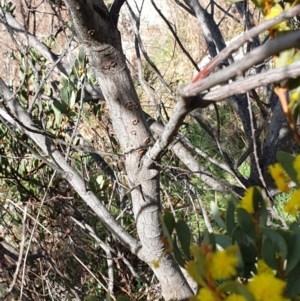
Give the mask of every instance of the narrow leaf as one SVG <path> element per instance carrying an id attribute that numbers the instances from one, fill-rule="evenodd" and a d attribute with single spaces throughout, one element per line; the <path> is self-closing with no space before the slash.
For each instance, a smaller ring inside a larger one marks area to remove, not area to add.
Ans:
<path id="1" fill-rule="evenodd" d="M 287 265 L 285 271 L 286 275 L 288 275 L 294 268 L 299 262 L 300 260 L 299 252 L 300 248 L 300 229 L 298 224 L 297 223 L 293 223 L 290 227 L 290 229 L 292 232 L 291 245 L 289 245 L 288 252 L 289 250 Z"/>
<path id="2" fill-rule="evenodd" d="M 287 281 L 287 285 L 286 296 L 288 298 L 293 298 L 296 296 L 300 294 L 300 262 L 298 262 L 298 263 L 295 267 L 289 274 Z"/>
<path id="3" fill-rule="evenodd" d="M 231 245 L 231 239 L 223 235 L 219 234 L 215 234 L 214 236 L 215 238 L 216 244 L 221 246 L 221 247 L 225 249 L 226 248 Z"/>
<path id="4" fill-rule="evenodd" d="M 177 242 L 176 236 L 175 235 L 173 242 L 173 250 L 174 256 L 176 260 L 181 267 L 184 267 L 184 261 L 181 253 L 178 247 Z"/>
<path id="5" fill-rule="evenodd" d="M 242 285 L 242 284 L 235 281 L 226 281 L 225 283 L 221 284 L 218 288 L 221 292 L 228 293 L 233 293 L 237 294 L 242 295 L 249 301 L 255 301 L 255 299 L 251 293 L 246 289 L 245 285 Z"/>
<path id="6" fill-rule="evenodd" d="M 273 229 L 268 228 L 264 227 L 260 227 L 262 233 L 271 240 L 276 247 L 276 252 L 280 252 L 281 257 L 284 261 L 287 257 L 288 251 L 286 242 L 282 236 L 279 232 Z"/>
<path id="7" fill-rule="evenodd" d="M 229 236 L 231 236 L 234 228 L 235 228 L 234 213 L 235 215 L 235 207 L 232 201 L 230 200 L 229 199 L 228 206 L 226 212 L 226 220 L 225 218 L 226 229 Z"/>
<path id="8" fill-rule="evenodd" d="M 190 257 L 190 250 L 191 238 L 191 234 L 190 230 L 185 221 L 181 220 L 179 220 L 175 225 L 175 227 L 180 244 L 186 258 L 189 259 Z"/>
<path id="9" fill-rule="evenodd" d="M 255 227 L 252 218 L 249 213 L 245 210 L 241 208 L 239 208 L 236 210 L 237 214 L 238 223 L 243 231 L 246 235 L 253 239 L 255 239 Z"/>
<path id="10" fill-rule="evenodd" d="M 166 211 L 163 216 L 163 222 L 165 225 L 167 229 L 169 234 L 172 235 L 173 229 L 174 231 L 175 223 L 175 219 L 172 213 L 171 213 L 167 211 Z"/>
<path id="11" fill-rule="evenodd" d="M 261 255 L 265 263 L 273 269 L 276 270 L 278 270 L 279 266 L 279 261 L 277 257 L 276 256 L 277 249 L 273 241 L 267 237 L 266 236 L 263 240 L 262 247 Z"/>
<path id="12" fill-rule="evenodd" d="M 213 233 L 210 233 L 206 230 L 204 234 L 203 243 L 204 243 L 211 246 L 214 252 L 216 249 L 216 244 L 215 237 Z"/>

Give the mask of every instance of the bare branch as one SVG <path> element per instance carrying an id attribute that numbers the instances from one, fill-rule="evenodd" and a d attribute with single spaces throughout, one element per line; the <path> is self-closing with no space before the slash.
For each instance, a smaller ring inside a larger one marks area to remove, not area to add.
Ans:
<path id="1" fill-rule="evenodd" d="M 37 132 L 28 113 L 19 104 L 15 98 L 12 98 L 12 93 L 0 77 L 0 95 L 6 100 L 6 106 L 10 109 L 12 114 L 18 118 L 25 125 L 30 129 L 36 130 L 35 132 L 24 130 L 24 131 L 55 163 L 57 165 L 65 172 L 64 176 L 86 203 L 95 213 L 107 228 L 123 243 L 130 249 L 132 253 L 140 255 L 140 246 L 137 240 L 131 237 L 114 219 L 106 208 L 92 192 L 85 189 L 85 183 L 78 173 L 67 163 L 62 155 L 49 138 Z"/>
<path id="2" fill-rule="evenodd" d="M 197 18 L 209 51 L 209 53 L 211 57 L 215 57 L 217 54 L 217 47 L 219 51 L 226 47 L 225 43 L 222 36 L 219 31 L 217 26 L 211 15 L 206 12 L 201 5 L 198 0 L 184 0 L 185 3 L 191 8 L 192 8 L 195 13 Z"/>
<path id="3" fill-rule="evenodd" d="M 207 93 L 199 94 L 199 101 L 205 100 L 206 101 L 220 101 L 238 93 L 244 93 L 249 91 L 260 86 L 265 86 L 269 84 L 276 83 L 286 79 L 292 78 L 296 78 L 300 76 L 300 62 L 296 62 L 286 66 L 270 70 L 266 72 L 256 75 L 251 76 L 244 79 L 241 79 L 234 82 L 218 88 Z"/>
<path id="4" fill-rule="evenodd" d="M 187 97 L 194 96 L 201 92 L 216 86 L 217 85 L 225 82 L 235 77 L 243 74 L 247 70 L 253 66 L 264 61 L 264 59 L 277 54 L 282 51 L 294 47 L 299 47 L 300 43 L 300 30 L 297 30 L 290 33 L 284 35 L 268 42 L 262 46 L 258 47 L 246 55 L 245 55 L 243 59 L 220 71 L 205 78 L 200 81 L 185 85 L 179 88 L 179 94 L 183 97 Z M 300 10 L 300 4 L 299 7 Z"/>
<path id="5" fill-rule="evenodd" d="M 54 63 L 61 73 L 67 76 L 68 74 L 69 67 L 62 62 L 60 56 L 58 56 L 52 52 L 49 48 L 42 43 L 34 36 L 27 32 L 22 25 L 18 23 L 15 19 L 10 13 L 6 13 L 5 18 L 3 17 L 0 18 L 0 23 L 4 24 L 6 27 L 10 27 L 11 30 L 16 32 L 22 36 L 28 39 L 29 46 L 33 47 L 35 49 L 42 55 L 50 62 Z"/>
<path id="6" fill-rule="evenodd" d="M 26 224 L 27 210 L 27 206 L 25 206 L 25 208 L 23 212 L 22 227 L 22 233 L 20 246 L 19 255 L 17 263 L 15 272 L 14 273 L 13 279 L 9 287 L 7 294 L 11 292 L 13 289 L 17 279 L 19 271 L 22 261 L 23 254 L 25 242 L 26 234 Z M 24 280 L 22 276 L 22 278 L 23 282 Z"/>
<path id="7" fill-rule="evenodd" d="M 199 67 L 198 66 L 189 53 L 185 48 L 178 36 L 174 29 L 173 28 L 170 23 L 160 10 L 158 8 L 153 0 L 151 0 L 151 2 L 153 6 L 160 16 L 164 21 L 173 35 L 176 41 L 183 52 L 189 60 L 193 65 L 197 71 L 199 71 Z"/>
<path id="8" fill-rule="evenodd" d="M 155 64 L 151 59 L 148 54 L 143 45 L 143 43 L 140 35 L 139 30 L 135 21 L 136 17 L 133 11 L 129 5 L 130 4 L 127 4 L 130 14 L 129 13 L 130 16 L 134 31 L 136 39 L 137 39 L 139 47 L 145 59 L 152 68 L 157 75 L 159 79 L 168 92 L 169 92 L 174 98 L 175 94 L 166 82 L 164 78 L 159 70 Z"/>
<path id="9" fill-rule="evenodd" d="M 233 42 L 227 47 L 220 52 L 204 69 L 210 69 L 208 68 L 214 69 L 224 61 L 234 52 L 238 50 L 245 42 L 250 41 L 261 33 L 275 25 L 284 21 L 288 19 L 292 18 L 300 13 L 300 5 L 298 5 L 269 20 L 263 22 L 257 26 L 246 32 L 240 37 Z M 193 82 L 196 82 L 199 75 L 197 75 Z"/>
<path id="10" fill-rule="evenodd" d="M 179 139 L 178 142 L 172 145 L 172 150 L 177 157 L 184 163 L 191 172 L 212 189 L 218 191 L 228 193 L 232 191 L 240 195 L 243 193 L 243 188 L 225 183 L 222 181 L 215 178 L 210 172 L 200 165 L 198 161 L 194 157 L 185 145 L 186 140 L 185 138 L 182 144 L 181 139 Z M 157 134 L 158 136 L 162 135 L 164 131 L 164 127 L 158 122 L 153 120 L 149 115 L 145 113 L 145 116 L 151 130 Z"/>
<path id="11" fill-rule="evenodd" d="M 114 0 L 114 1 L 111 7 L 110 12 L 110 16 L 112 20 L 115 25 L 116 26 L 117 26 L 119 17 L 119 13 L 122 6 L 125 2 L 127 0 Z"/>

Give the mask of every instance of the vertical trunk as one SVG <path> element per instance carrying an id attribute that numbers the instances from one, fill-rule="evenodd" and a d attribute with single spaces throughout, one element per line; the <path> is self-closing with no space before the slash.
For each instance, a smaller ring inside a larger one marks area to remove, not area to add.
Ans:
<path id="1" fill-rule="evenodd" d="M 161 239 L 162 232 L 159 218 L 160 208 L 159 173 L 155 166 L 150 170 L 142 169 L 143 156 L 153 143 L 153 139 L 150 131 L 146 124 L 139 101 L 122 52 L 121 41 L 119 33 L 111 19 L 107 9 L 102 1 L 84 0 L 65 0 L 71 13 L 78 37 L 85 47 L 90 63 L 94 69 L 110 112 L 114 129 L 126 158 L 126 170 L 131 187 L 137 186 L 132 193 L 133 209 L 138 233 L 142 248 L 141 256 L 145 262 L 151 266 L 153 260 L 158 260 L 164 249 Z M 185 278 L 171 255 L 165 255 L 160 261 L 159 268 L 152 268 L 161 285 L 163 297 L 167 300 L 176 300 L 188 297 L 192 292 Z"/>

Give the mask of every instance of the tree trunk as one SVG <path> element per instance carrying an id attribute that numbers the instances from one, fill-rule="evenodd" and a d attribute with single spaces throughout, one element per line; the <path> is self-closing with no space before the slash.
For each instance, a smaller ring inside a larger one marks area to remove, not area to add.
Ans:
<path id="1" fill-rule="evenodd" d="M 153 164 L 150 169 L 143 166 L 143 162 L 146 152 L 153 144 L 153 137 L 145 121 L 138 97 L 127 67 L 122 49 L 120 35 L 103 1 L 83 0 L 65 0 L 71 14 L 79 39 L 85 47 L 89 61 L 94 70 L 110 112 L 114 129 L 123 151 L 126 157 L 125 161 L 127 174 L 131 187 L 136 187 L 132 192 L 133 211 L 136 222 L 137 230 L 142 247 L 141 256 L 146 263 L 151 266 L 161 285 L 163 297 L 167 300 L 179 300 L 187 297 L 193 293 L 174 259 L 170 254 L 162 257 L 157 268 L 154 268 L 152 262 L 159 259 L 165 248 L 161 240 L 162 232 L 159 216 L 160 208 L 159 169 Z"/>

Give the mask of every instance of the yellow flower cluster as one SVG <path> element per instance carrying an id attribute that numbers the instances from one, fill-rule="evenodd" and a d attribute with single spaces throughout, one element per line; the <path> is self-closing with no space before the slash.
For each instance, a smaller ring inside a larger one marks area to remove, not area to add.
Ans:
<path id="1" fill-rule="evenodd" d="M 253 276 L 245 286 L 246 290 L 251 293 L 255 301 L 289 301 L 291 300 L 284 297 L 284 293 L 286 286 L 286 281 L 276 278 L 271 268 L 260 258 L 257 263 L 257 274 Z M 237 256 L 238 246 L 232 245 L 224 250 L 215 252 L 209 252 L 206 254 L 208 261 L 206 261 L 206 268 L 213 280 L 224 280 L 236 275 L 236 270 L 238 262 Z M 209 282 L 201 284 L 203 285 L 196 296 L 192 296 L 188 299 L 191 301 L 245 301 L 248 299 L 241 294 L 232 293 L 229 295 L 225 292 L 220 291 L 214 284 Z M 188 270 L 191 276 L 194 278 L 192 274 L 189 266 Z M 194 273 L 196 270 L 192 269 Z"/>
<path id="2" fill-rule="evenodd" d="M 300 210 L 300 189 L 299 189 L 295 191 L 294 191 L 289 201 L 285 204 L 284 208 L 284 212 L 285 211 L 295 217 L 296 215 Z"/>
<path id="3" fill-rule="evenodd" d="M 191 296 L 190 301 L 219 301 L 221 300 L 219 295 L 215 292 L 208 288 L 201 288 L 199 292 L 196 297 L 192 297 Z M 232 294 L 222 300 L 227 301 L 247 301 L 247 300 L 244 296 L 237 294 Z"/>
<path id="4" fill-rule="evenodd" d="M 208 268 L 210 272 L 213 279 L 216 280 L 228 279 L 229 278 L 236 275 L 237 273 L 236 269 L 238 265 L 238 256 L 237 258 L 238 247 L 237 245 L 233 245 L 226 248 L 228 249 L 218 251 L 212 254 L 208 264 Z"/>
<path id="5" fill-rule="evenodd" d="M 276 164 L 269 166 L 269 171 L 272 177 L 273 178 L 278 189 L 283 192 L 288 192 L 290 188 L 289 187 L 288 185 L 290 181 L 290 179 L 288 176 L 280 163 L 276 163 Z"/>
<path id="6" fill-rule="evenodd" d="M 272 274 L 273 276 L 273 270 L 261 259 L 260 258 L 257 262 L 257 273 L 260 274 Z"/>
<path id="7" fill-rule="evenodd" d="M 278 189 L 283 192 L 288 192 L 290 189 L 288 185 L 291 181 L 291 180 L 281 165 L 281 164 L 277 163 L 269 167 L 269 171 L 272 177 L 273 178 Z M 295 217 L 296 215 L 300 210 L 300 188 L 292 193 L 292 195 L 290 199 L 286 204 L 284 207 L 284 211 L 285 211 Z M 297 179 L 299 183 L 300 181 L 300 155 L 297 155 L 293 163 L 293 167 L 297 175 Z"/>
<path id="8" fill-rule="evenodd" d="M 249 187 L 251 188 L 246 189 L 244 196 L 238 205 L 237 208 L 241 208 L 245 210 L 250 214 L 253 214 L 254 212 L 253 201 L 253 197 L 254 187 Z"/>
<path id="9" fill-rule="evenodd" d="M 244 296 L 236 294 L 231 294 L 230 296 L 225 299 L 225 301 L 247 301 L 247 300 Z"/>
<path id="10" fill-rule="evenodd" d="M 248 290 L 252 293 L 256 301 L 288 301 L 288 299 L 284 298 L 283 295 L 285 288 L 286 284 L 285 282 L 281 280 L 276 278 L 273 274 L 267 273 L 263 273 L 261 274 L 255 275 L 250 281 L 247 286 Z"/>
<path id="11" fill-rule="evenodd" d="M 211 290 L 210 289 L 205 287 L 206 288 L 201 288 L 196 297 L 194 300 L 201 301 L 218 301 L 220 300 L 216 294 Z"/>

